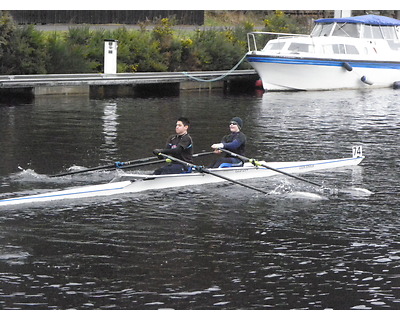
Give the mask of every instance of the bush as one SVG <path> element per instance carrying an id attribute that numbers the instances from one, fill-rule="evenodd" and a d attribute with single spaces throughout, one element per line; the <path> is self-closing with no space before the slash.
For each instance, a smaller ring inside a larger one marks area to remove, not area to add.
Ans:
<path id="1" fill-rule="evenodd" d="M 92 72 L 89 61 L 86 59 L 85 50 L 83 46 L 74 45 L 69 41 L 65 39 L 66 37 L 57 33 L 53 33 L 47 40 L 47 53 L 48 57 L 47 68 L 46 68 L 48 73 L 56 74 L 73 73 L 83 73 Z"/>
<path id="2" fill-rule="evenodd" d="M 198 64 L 194 67 L 200 70 L 228 70 L 235 66 L 239 60 L 243 57 L 244 53 L 247 51 L 243 41 L 238 41 L 234 36 L 231 30 L 224 31 L 210 30 L 203 31 L 198 31 L 194 39 L 194 53 L 197 58 Z"/>
<path id="3" fill-rule="evenodd" d="M 137 67 L 137 71 L 145 72 L 146 71 L 151 71 L 160 72 L 168 70 L 168 65 L 165 64 L 163 55 L 160 49 L 160 43 L 154 40 L 150 32 L 147 32 L 145 29 L 140 31 L 134 31 L 133 34 L 130 47 L 131 54 L 130 59 L 130 64 L 135 64 Z"/>
<path id="4" fill-rule="evenodd" d="M 162 57 L 162 63 L 165 67 L 166 71 L 177 71 L 180 67 L 181 60 L 182 54 L 182 49 L 181 42 L 175 37 L 173 28 L 173 23 L 169 18 L 164 18 L 159 21 L 155 27 L 152 32 L 152 38 L 156 43 L 158 45 L 159 51 Z"/>
<path id="5" fill-rule="evenodd" d="M 11 16 L 6 12 L 0 10 L 0 74 L 7 74 L 7 64 L 6 60 L 9 55 L 9 48 L 10 40 L 16 28 Z"/>
<path id="6" fill-rule="evenodd" d="M 275 13 L 267 16 L 264 21 L 265 31 L 269 32 L 286 33 L 293 33 L 297 34 L 307 32 L 303 24 L 299 23 L 298 18 L 293 18 L 287 15 L 281 11 L 276 11 Z"/>
<path id="7" fill-rule="evenodd" d="M 79 27 L 71 28 L 66 32 L 39 32 L 32 26 L 22 27 L 16 26 L 9 15 L 2 11 L 0 17 L 0 56 L 1 60 L 0 69 L 0 74 L 19 74 L 50 73 L 54 74 L 103 72 L 104 56 L 104 39 L 118 39 L 118 72 L 175 71 L 216 70 L 228 70 L 235 66 L 247 51 L 246 33 L 252 30 L 254 26 L 248 22 L 234 28 L 227 28 L 219 30 L 205 30 L 189 31 L 177 33 L 173 28 L 173 22 L 169 19 L 161 19 L 152 30 L 146 30 L 145 25 L 139 30 L 128 30 L 124 28 L 113 30 L 92 30 L 88 27 Z"/>
<path id="8" fill-rule="evenodd" d="M 0 20 L 0 61 L 1 59 L 0 70 L 0 74 L 37 74 L 46 72 L 46 52 L 42 33 L 34 29 L 33 26 L 27 26 L 20 28 L 16 27 L 10 15 L 2 10 Z"/>

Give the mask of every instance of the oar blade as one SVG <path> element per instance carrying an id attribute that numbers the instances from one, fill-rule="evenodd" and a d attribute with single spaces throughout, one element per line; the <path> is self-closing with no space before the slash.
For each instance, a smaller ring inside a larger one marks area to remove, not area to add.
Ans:
<path id="1" fill-rule="evenodd" d="M 67 172 L 51 175 L 48 177 L 59 177 L 76 174 L 89 172 L 98 170 L 114 168 L 115 166 L 115 164 L 111 165 L 108 165 L 91 168 L 84 169 Z"/>

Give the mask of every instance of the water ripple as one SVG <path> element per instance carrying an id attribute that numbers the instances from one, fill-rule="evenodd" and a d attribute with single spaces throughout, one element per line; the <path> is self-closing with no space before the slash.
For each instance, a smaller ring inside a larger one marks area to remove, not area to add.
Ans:
<path id="1" fill-rule="evenodd" d="M 3 194 L 16 195 L 76 185 L 92 184 L 110 180 L 114 173 L 104 172 L 55 178 L 47 177 L 66 168 L 99 166 L 112 157 L 116 160 L 148 157 L 152 149 L 159 147 L 154 138 L 168 135 L 177 114 L 186 113 L 193 121 L 192 133 L 198 150 L 208 150 L 210 142 L 226 133 L 228 117 L 242 115 L 249 141 L 247 154 L 268 160 L 326 159 L 351 154 L 351 145 L 362 144 L 366 158 L 360 167 L 309 173 L 302 176 L 332 189 L 349 191 L 341 194 L 326 194 L 308 184 L 283 176 L 247 182 L 271 193 L 267 196 L 229 183 L 95 199 L 89 199 L 2 210 L 0 216 L 0 309 L 347 309 L 399 309 L 400 213 L 398 156 L 399 94 L 391 90 L 332 93 L 268 93 L 261 97 L 208 94 L 183 94 L 179 98 L 157 99 L 118 99 L 111 101 L 96 101 L 73 97 L 40 99 L 20 113 L 11 108 L 0 108 L 0 146 L 5 150 L 0 165 L 0 186 Z M 108 106 L 112 106 L 112 119 L 108 115 Z M 26 169 L 18 170 L 16 163 Z"/>

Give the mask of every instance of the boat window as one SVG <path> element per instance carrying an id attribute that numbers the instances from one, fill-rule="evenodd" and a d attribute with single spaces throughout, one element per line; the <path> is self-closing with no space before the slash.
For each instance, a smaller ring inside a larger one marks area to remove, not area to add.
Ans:
<path id="1" fill-rule="evenodd" d="M 323 24 L 315 24 L 315 25 L 311 33 L 311 36 L 317 37 L 320 36 L 321 30 L 323 26 Z"/>
<path id="2" fill-rule="evenodd" d="M 384 37 L 384 39 L 397 39 L 396 35 L 395 30 L 392 26 L 384 26 L 383 25 L 382 30 Z"/>
<path id="3" fill-rule="evenodd" d="M 360 26 L 359 24 L 349 23 L 351 24 L 345 23 L 337 23 L 334 30 L 332 34 L 332 36 L 351 37 L 359 38 L 360 36 Z"/>
<path id="4" fill-rule="evenodd" d="M 359 52 L 357 48 L 355 46 L 346 44 L 334 44 L 330 45 L 324 46 L 324 52 L 328 54 L 330 53 L 339 54 L 359 54 Z"/>
<path id="5" fill-rule="evenodd" d="M 393 40 L 387 40 L 388 44 L 392 50 L 400 50 L 400 43 L 397 39 L 397 41 Z"/>
<path id="6" fill-rule="evenodd" d="M 356 47 L 352 45 L 346 45 L 345 48 L 347 54 L 359 54 L 359 53 Z"/>
<path id="7" fill-rule="evenodd" d="M 372 37 L 375 39 L 383 39 L 383 35 L 381 31 L 380 26 L 371 26 L 372 30 Z"/>
<path id="8" fill-rule="evenodd" d="M 305 43 L 298 43 L 294 42 L 292 43 L 291 43 L 288 49 L 289 51 L 296 52 L 310 52 L 310 45 Z"/>
<path id="9" fill-rule="evenodd" d="M 364 27 L 364 38 L 375 39 L 383 39 L 383 35 L 380 26 L 366 25 Z"/>
<path id="10" fill-rule="evenodd" d="M 374 39 L 398 39 L 397 33 L 395 27 L 393 26 L 379 26 L 365 25 L 364 28 L 364 36 L 365 38 Z"/>
<path id="11" fill-rule="evenodd" d="M 372 33 L 372 26 L 370 25 L 364 25 L 364 38 L 369 38 L 367 39 L 373 38 Z"/>
<path id="12" fill-rule="evenodd" d="M 332 45 L 333 53 L 336 54 L 345 54 L 345 48 L 344 44 L 334 44 Z"/>
<path id="13" fill-rule="evenodd" d="M 325 24 L 323 23 L 317 23 L 314 28 L 311 34 L 311 36 L 316 37 L 325 36 L 329 36 L 331 32 L 332 28 L 334 24 L 332 23 Z"/>
<path id="14" fill-rule="evenodd" d="M 333 45 L 323 45 L 323 53 L 326 54 L 331 54 L 333 53 L 332 46 Z"/>
<path id="15" fill-rule="evenodd" d="M 266 44 L 265 50 L 276 50 L 276 51 L 280 50 L 284 47 L 285 43 L 286 42 L 269 42 L 268 44 L 267 42 L 267 46 Z"/>

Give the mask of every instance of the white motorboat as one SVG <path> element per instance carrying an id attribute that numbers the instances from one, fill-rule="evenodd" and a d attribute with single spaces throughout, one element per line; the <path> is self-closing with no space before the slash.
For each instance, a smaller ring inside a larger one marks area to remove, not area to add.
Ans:
<path id="1" fill-rule="evenodd" d="M 259 161 L 257 167 L 250 162 L 245 163 L 243 167 L 239 167 L 208 169 L 204 172 L 198 172 L 194 169 L 192 173 L 161 175 L 150 175 L 122 173 L 119 178 L 124 181 L 112 181 L 109 183 L 67 189 L 34 195 L 30 195 L 14 198 L 0 199 L 0 206 L 5 206 L 43 202 L 68 199 L 75 199 L 91 197 L 108 196 L 127 193 L 135 193 L 150 190 L 154 190 L 224 182 L 226 180 L 233 181 L 268 177 L 274 175 L 280 174 L 285 174 L 291 175 L 320 170 L 327 170 L 341 167 L 358 165 L 364 158 L 361 147 L 353 147 L 353 156 L 348 158 L 306 161 L 282 162 L 267 162 Z"/>
<path id="2" fill-rule="evenodd" d="M 316 20 L 314 28 L 310 35 L 289 34 L 264 32 L 253 32 L 248 34 L 248 41 L 249 51 L 246 56 L 248 61 L 258 73 L 261 79 L 264 90 L 274 91 L 319 90 L 348 89 L 387 87 L 400 87 L 400 20 L 382 16 L 370 15 L 343 18 L 321 19 Z M 257 40 L 266 35 L 273 35 L 278 37 L 269 41 L 261 50 L 257 45 Z"/>

